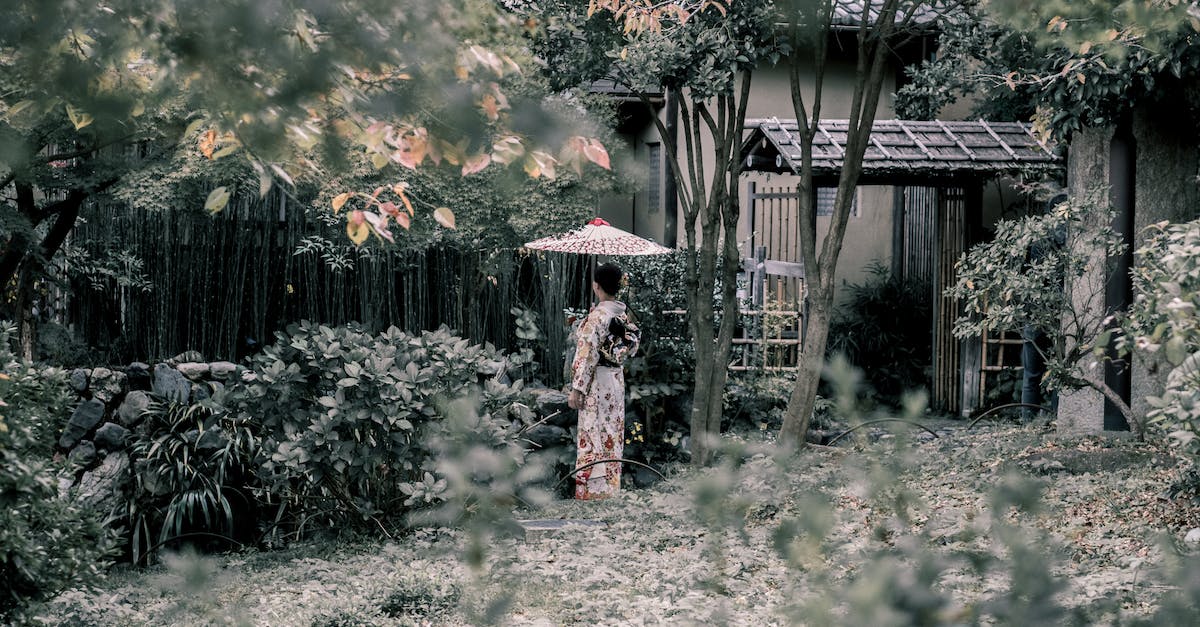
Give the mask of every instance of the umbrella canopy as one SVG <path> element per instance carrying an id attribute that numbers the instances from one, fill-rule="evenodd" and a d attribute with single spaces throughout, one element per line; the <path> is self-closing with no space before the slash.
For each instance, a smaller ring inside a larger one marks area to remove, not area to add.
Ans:
<path id="1" fill-rule="evenodd" d="M 597 217 L 578 229 L 565 234 L 546 237 L 524 244 L 526 248 L 567 253 L 616 256 L 629 256 L 667 254 L 674 251 L 652 241 L 632 234 L 612 226 L 606 220 Z"/>

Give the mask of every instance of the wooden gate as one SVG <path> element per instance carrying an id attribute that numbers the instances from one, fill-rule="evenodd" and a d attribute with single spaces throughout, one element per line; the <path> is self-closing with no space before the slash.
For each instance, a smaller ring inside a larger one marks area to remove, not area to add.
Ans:
<path id="1" fill-rule="evenodd" d="M 977 403 L 978 369 L 969 365 L 977 360 L 977 343 L 964 343 L 953 336 L 953 324 L 962 311 L 959 301 L 944 294 L 956 281 L 954 265 L 968 246 L 967 209 L 967 189 L 963 187 L 904 187 L 903 192 L 903 220 L 899 268 L 904 277 L 928 289 L 933 307 L 930 330 L 932 341 L 931 359 L 933 372 L 931 404 L 934 408 L 957 414 L 966 406 L 972 407 Z M 969 390 L 970 398 L 964 398 L 964 390 Z"/>
<path id="2" fill-rule="evenodd" d="M 742 274 L 746 283 L 740 291 L 743 303 L 741 333 L 735 341 L 735 361 L 730 366 L 730 370 L 757 370 L 778 371 L 795 370 L 799 363 L 803 327 L 802 323 L 805 297 L 804 272 L 799 249 L 799 203 L 795 188 L 767 188 L 761 193 L 752 182 L 749 191 L 749 232 L 748 249 L 752 256 L 743 260 Z"/>

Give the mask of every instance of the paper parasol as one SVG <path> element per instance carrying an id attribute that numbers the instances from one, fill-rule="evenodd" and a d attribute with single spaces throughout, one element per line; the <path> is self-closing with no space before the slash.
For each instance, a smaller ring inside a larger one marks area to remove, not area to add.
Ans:
<path id="1" fill-rule="evenodd" d="M 595 218 L 579 229 L 560 235 L 550 236 L 526 243 L 525 247 L 530 249 L 578 254 L 619 256 L 655 255 L 672 253 L 672 249 L 614 227 L 602 218 Z"/>

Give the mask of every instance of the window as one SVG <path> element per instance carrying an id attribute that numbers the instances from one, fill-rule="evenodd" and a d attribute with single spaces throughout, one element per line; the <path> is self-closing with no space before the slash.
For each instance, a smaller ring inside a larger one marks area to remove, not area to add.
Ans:
<path id="1" fill-rule="evenodd" d="M 662 207 L 662 160 L 661 147 L 659 143 L 648 143 L 648 169 L 647 202 L 650 213 L 657 213 Z"/>
<path id="2" fill-rule="evenodd" d="M 816 212 L 817 216 L 832 216 L 837 191 L 837 187 L 818 187 L 816 196 Z M 857 202 L 857 190 L 854 191 L 851 203 L 850 216 L 859 216 L 859 210 Z"/>

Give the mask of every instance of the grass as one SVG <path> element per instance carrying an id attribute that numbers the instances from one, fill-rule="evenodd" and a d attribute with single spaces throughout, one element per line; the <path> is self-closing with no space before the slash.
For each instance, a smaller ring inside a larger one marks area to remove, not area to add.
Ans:
<path id="1" fill-rule="evenodd" d="M 1189 528 L 1200 527 L 1200 508 L 1190 501 L 1169 500 L 1161 495 L 1188 462 L 1161 448 L 1129 440 L 1093 437 L 1062 438 L 1033 427 L 987 427 L 924 443 L 860 442 L 850 449 L 809 449 L 791 459 L 776 459 L 754 438 L 728 436 L 725 465 L 711 469 L 672 468 L 668 482 L 599 502 L 556 501 L 539 510 L 515 512 L 521 518 L 581 518 L 605 521 L 607 528 L 579 528 L 530 538 L 494 537 L 488 545 L 487 567 L 476 572 L 463 565 L 464 534 L 451 530 L 420 530 L 392 544 L 369 540 L 294 546 L 284 551 L 171 560 L 150 570 L 118 570 L 99 589 L 69 592 L 42 609 L 43 623 L 87 625 L 455 625 L 482 622 L 490 608 L 508 625 L 619 624 L 887 624 L 898 606 L 911 613 L 900 624 L 911 624 L 925 602 L 933 624 L 1019 622 L 1004 607 L 1042 607 L 1102 625 L 1149 616 L 1172 588 L 1167 556 Z M 1038 561 L 1059 588 L 1040 600 L 1023 591 L 1019 566 L 1038 567 Z"/>

